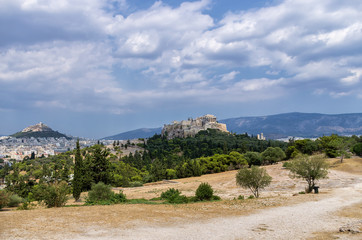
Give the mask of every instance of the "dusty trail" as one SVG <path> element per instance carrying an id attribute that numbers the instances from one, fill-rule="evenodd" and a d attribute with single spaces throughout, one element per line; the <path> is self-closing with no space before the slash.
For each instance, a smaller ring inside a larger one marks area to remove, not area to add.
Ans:
<path id="1" fill-rule="evenodd" d="M 91 230 L 85 235 L 78 236 L 76 239 L 209 239 L 301 239 L 305 239 L 311 236 L 312 232 L 325 231 L 334 231 L 344 224 L 349 221 L 334 215 L 334 212 L 344 207 L 360 202 L 362 198 L 362 183 L 358 183 L 348 187 L 340 189 L 334 191 L 332 197 L 313 202 L 308 202 L 292 206 L 279 207 L 267 210 L 263 210 L 258 213 L 247 216 L 219 218 L 201 222 L 194 222 L 187 224 L 181 224 L 165 226 L 153 225 L 123 230 L 113 229 Z M 349 240 L 353 236 L 347 235 Z"/>

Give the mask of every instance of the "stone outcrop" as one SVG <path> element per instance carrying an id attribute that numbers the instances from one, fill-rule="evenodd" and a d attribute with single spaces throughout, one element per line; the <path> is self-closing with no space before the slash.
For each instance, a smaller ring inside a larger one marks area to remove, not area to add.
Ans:
<path id="1" fill-rule="evenodd" d="M 23 133 L 28 132 L 38 132 L 53 131 L 51 128 L 41 122 L 35 125 L 30 126 L 22 130 Z"/>
<path id="2" fill-rule="evenodd" d="M 211 129 L 215 129 L 219 130 L 223 132 L 228 132 L 227 129 L 226 124 L 218 123 L 215 116 L 208 114 L 201 117 L 199 117 L 195 119 L 190 118 L 187 120 L 180 121 L 175 121 L 174 120 L 172 124 L 165 124 L 162 130 L 162 135 L 163 137 L 166 133 L 168 139 L 178 138 L 176 137 L 185 138 L 191 136 L 191 137 L 196 135 L 199 131 L 204 130 Z"/>
<path id="3" fill-rule="evenodd" d="M 345 225 L 339 228 L 339 231 L 342 232 L 348 232 L 353 234 L 362 233 L 362 220 L 361 220 L 351 223 Z"/>

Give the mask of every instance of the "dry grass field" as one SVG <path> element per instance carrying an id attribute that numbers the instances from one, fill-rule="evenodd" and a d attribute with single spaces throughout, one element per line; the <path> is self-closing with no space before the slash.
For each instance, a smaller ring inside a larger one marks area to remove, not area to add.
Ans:
<path id="1" fill-rule="evenodd" d="M 216 202 L 184 204 L 177 205 L 121 204 L 109 206 L 72 206 L 52 209 L 40 208 L 26 211 L 6 210 L 0 212 L 0 239 L 170 239 L 240 239 L 245 237 L 252 239 L 291 239 L 291 233 L 294 239 L 305 239 L 309 237 L 313 239 L 360 239 L 361 235 L 338 233 L 338 227 L 350 221 L 361 220 L 362 194 L 361 188 L 362 178 L 362 158 L 357 158 L 346 159 L 341 165 L 336 158 L 331 160 L 332 167 L 328 178 L 319 182 L 320 194 L 295 194 L 304 190 L 305 182 L 300 179 L 291 179 L 287 170 L 280 164 L 265 167 L 273 179 L 272 184 L 261 193 L 261 199 L 233 200 L 239 195 L 250 196 L 250 191 L 236 186 L 235 179 L 236 171 L 213 174 L 190 178 L 148 184 L 142 187 L 122 189 L 129 199 L 134 198 L 144 198 L 149 199 L 160 196 L 162 192 L 172 187 L 181 190 L 183 194 L 190 196 L 194 194 L 196 189 L 201 182 L 208 182 L 223 200 Z M 71 198 L 67 204 L 75 204 Z M 305 210 L 313 208 L 311 212 Z"/>

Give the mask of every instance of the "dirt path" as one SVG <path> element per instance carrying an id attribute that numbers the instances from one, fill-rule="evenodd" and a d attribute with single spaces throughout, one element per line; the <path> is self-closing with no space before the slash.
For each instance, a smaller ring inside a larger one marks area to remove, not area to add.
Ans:
<path id="1" fill-rule="evenodd" d="M 95 229 L 90 230 L 87 235 L 79 236 L 75 239 L 209 239 L 306 239 L 312 236 L 312 232 L 329 231 L 335 231 L 350 220 L 333 215 L 336 211 L 344 207 L 352 205 L 361 201 L 362 191 L 362 182 L 351 186 L 334 191 L 332 197 L 317 201 L 307 202 L 292 206 L 280 207 L 262 211 L 248 216 L 220 218 L 213 219 L 206 221 L 196 221 L 186 224 L 176 224 L 164 226 L 153 224 L 146 226 L 122 230 L 116 229 L 111 229 L 99 231 Z M 360 239 L 361 235 L 343 235 L 347 239 Z"/>

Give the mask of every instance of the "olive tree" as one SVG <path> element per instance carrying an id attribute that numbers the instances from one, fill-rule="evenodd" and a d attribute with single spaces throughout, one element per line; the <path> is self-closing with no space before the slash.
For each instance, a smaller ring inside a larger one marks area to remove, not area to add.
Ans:
<path id="1" fill-rule="evenodd" d="M 311 192 L 315 185 L 315 181 L 319 179 L 327 178 L 328 172 L 328 164 L 324 157 L 316 155 L 314 156 L 300 155 L 295 159 L 288 164 L 287 169 L 289 169 L 291 173 L 291 177 L 296 178 L 301 178 L 306 180 L 308 184 L 306 191 L 307 193 Z"/>
<path id="2" fill-rule="evenodd" d="M 236 180 L 237 184 L 244 188 L 249 188 L 257 199 L 259 196 L 259 191 L 264 188 L 270 185 L 272 178 L 266 171 L 264 168 L 261 168 L 256 166 L 252 166 L 250 169 L 246 168 L 242 169 L 240 169 L 236 175 Z"/>

